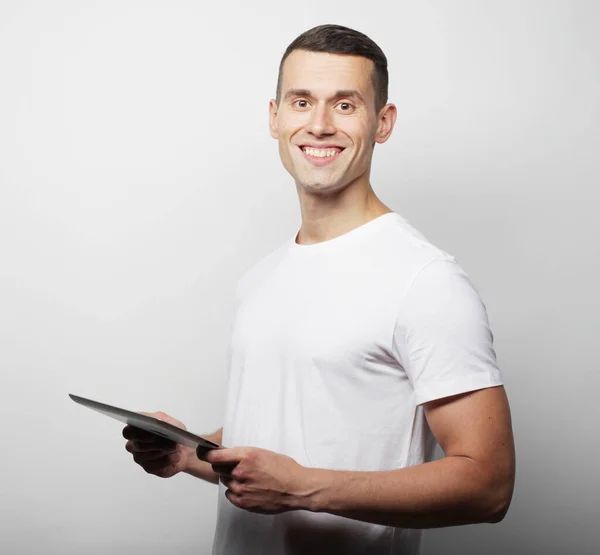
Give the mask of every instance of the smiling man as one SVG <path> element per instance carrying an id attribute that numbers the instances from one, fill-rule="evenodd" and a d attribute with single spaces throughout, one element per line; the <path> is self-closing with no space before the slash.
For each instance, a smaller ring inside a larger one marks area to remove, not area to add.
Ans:
<path id="1" fill-rule="evenodd" d="M 188 447 L 176 446 L 129 427 L 124 430 L 128 449 L 147 471 L 166 478 L 181 471 L 220 484 L 219 507 L 214 554 L 341 555 L 391 555 L 419 553 L 422 528 L 501 521 L 510 504 L 514 480 L 514 451 L 509 408 L 496 361 L 485 308 L 476 290 L 451 255 L 440 250 L 376 197 L 369 180 L 374 146 L 389 139 L 396 119 L 396 106 L 387 102 L 387 61 L 381 49 L 365 35 L 342 26 L 326 25 L 306 31 L 289 46 L 281 61 L 276 99 L 270 102 L 270 133 L 278 141 L 281 160 L 295 182 L 303 221 L 296 235 L 249 270 L 239 282 L 231 346 L 227 406 L 224 427 L 210 437 L 228 448 L 211 451 L 200 459 Z M 432 461 L 436 439 L 446 456 Z M 157 416 L 180 426 L 184 425 L 159 412 Z"/>

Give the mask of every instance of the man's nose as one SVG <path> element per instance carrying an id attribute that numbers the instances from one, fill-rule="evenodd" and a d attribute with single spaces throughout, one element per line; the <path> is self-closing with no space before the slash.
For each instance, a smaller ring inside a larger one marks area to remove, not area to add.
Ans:
<path id="1" fill-rule="evenodd" d="M 335 133 L 336 129 L 334 125 L 332 115 L 328 107 L 321 105 L 322 106 L 317 105 L 312 111 L 307 127 L 307 130 L 312 134 L 316 136 L 330 135 Z"/>

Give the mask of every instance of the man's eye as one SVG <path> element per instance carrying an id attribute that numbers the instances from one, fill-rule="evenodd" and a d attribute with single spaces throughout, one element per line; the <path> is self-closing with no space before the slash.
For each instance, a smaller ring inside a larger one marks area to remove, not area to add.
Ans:
<path id="1" fill-rule="evenodd" d="M 354 107 L 352 104 L 344 102 L 340 103 L 339 102 L 338 106 L 341 110 L 342 111 L 348 112 L 352 111 Z"/>
<path id="2" fill-rule="evenodd" d="M 299 99 L 301 100 L 296 100 L 294 103 L 295 106 L 299 108 L 304 108 L 308 107 L 308 101 Z"/>

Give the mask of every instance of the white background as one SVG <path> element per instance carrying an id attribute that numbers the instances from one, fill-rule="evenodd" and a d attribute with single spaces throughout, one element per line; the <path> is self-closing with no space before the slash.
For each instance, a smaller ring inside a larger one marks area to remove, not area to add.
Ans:
<path id="1" fill-rule="evenodd" d="M 184 475 L 166 481 L 146 475 L 125 453 L 120 424 L 73 404 L 66 395 L 71 392 L 136 410 L 165 410 L 201 434 L 221 426 L 226 382 L 226 360 L 234 287 L 243 271 L 296 232 L 300 222 L 294 183 L 282 167 L 267 127 L 267 103 L 274 94 L 279 58 L 292 39 L 315 24 L 338 23 L 366 32 L 385 50 L 390 64 L 390 100 L 398 104 L 399 120 L 390 142 L 376 149 L 372 185 L 382 199 L 461 263 L 480 291 L 488 308 L 498 355 L 512 407 L 518 459 L 517 483 L 511 511 L 502 523 L 427 532 L 424 553 L 597 553 L 600 488 L 598 476 L 598 332 L 600 89 L 600 2 L 550 1 L 241 2 L 71 1 L 0 1 L 0 407 L 2 423 L 0 550 L 3 554 L 209 554 L 215 520 L 216 488 Z"/>

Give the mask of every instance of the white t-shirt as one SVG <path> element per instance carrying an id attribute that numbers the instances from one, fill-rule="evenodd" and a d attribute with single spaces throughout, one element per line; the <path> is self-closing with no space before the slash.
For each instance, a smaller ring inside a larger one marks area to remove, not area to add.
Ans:
<path id="1" fill-rule="evenodd" d="M 312 245 L 298 245 L 293 238 L 256 264 L 239 280 L 231 344 L 228 395 L 223 434 L 224 446 L 255 446 L 288 455 L 304 466 L 331 469 L 365 471 L 392 470 L 426 462 L 432 459 L 435 443 L 420 405 L 426 401 L 502 384 L 496 361 L 486 310 L 473 285 L 451 256 L 435 247 L 396 213 L 387 213 L 337 238 Z M 214 555 L 412 555 L 420 552 L 421 531 L 370 524 L 325 513 L 293 511 L 275 515 L 261 515 L 238 509 L 224 497 L 225 486 L 220 485 Z"/>

